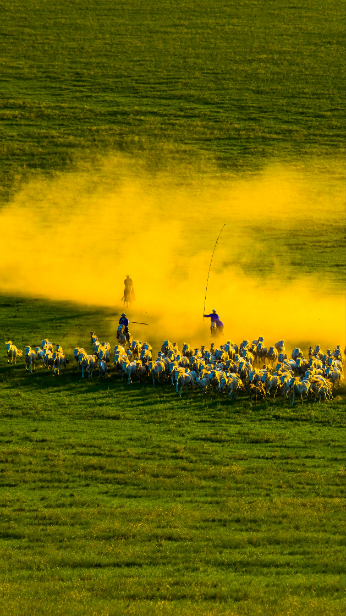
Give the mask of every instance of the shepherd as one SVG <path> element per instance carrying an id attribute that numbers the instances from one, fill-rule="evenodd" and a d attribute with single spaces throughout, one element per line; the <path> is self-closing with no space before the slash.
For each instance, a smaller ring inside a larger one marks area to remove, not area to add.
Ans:
<path id="1" fill-rule="evenodd" d="M 131 291 L 133 287 L 133 280 L 129 277 L 131 276 L 127 275 L 125 281 L 124 279 L 125 290 Z"/>
<path id="2" fill-rule="evenodd" d="M 125 280 L 124 281 L 124 294 L 122 300 L 124 301 L 124 305 L 127 307 L 131 306 L 132 301 L 135 301 L 135 293 L 133 285 L 133 280 L 129 277 L 131 276 L 127 275 Z"/>
<path id="3" fill-rule="evenodd" d="M 119 325 L 124 326 L 124 332 L 126 336 L 129 332 L 128 328 L 129 324 L 129 320 L 126 315 L 127 314 L 123 313 L 120 318 L 119 323 Z"/>
<path id="4" fill-rule="evenodd" d="M 220 319 L 218 314 L 217 314 L 215 309 L 213 309 L 211 314 L 207 315 L 202 315 L 205 317 L 210 317 L 211 319 L 211 335 L 214 336 L 218 337 L 222 335 L 223 333 L 224 325 Z"/>

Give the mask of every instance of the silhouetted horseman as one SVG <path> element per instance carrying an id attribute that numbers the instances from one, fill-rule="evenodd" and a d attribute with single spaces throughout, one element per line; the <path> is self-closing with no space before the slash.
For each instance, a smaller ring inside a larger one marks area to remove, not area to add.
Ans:
<path id="1" fill-rule="evenodd" d="M 122 299 L 124 300 L 124 304 L 127 308 L 131 303 L 133 301 L 135 301 L 135 293 L 133 285 L 133 281 L 128 274 L 126 278 L 124 281 L 124 287 L 125 285 L 124 291 L 124 295 Z"/>

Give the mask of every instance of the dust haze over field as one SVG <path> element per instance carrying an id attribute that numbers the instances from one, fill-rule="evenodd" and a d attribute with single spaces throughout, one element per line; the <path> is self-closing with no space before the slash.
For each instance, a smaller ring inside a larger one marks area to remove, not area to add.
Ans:
<path id="1" fill-rule="evenodd" d="M 315 343 L 342 344 L 345 332 L 344 299 L 329 277 L 318 271 L 295 267 L 292 255 L 303 257 L 304 266 L 309 265 L 309 254 L 301 234 L 329 240 L 333 249 L 332 229 L 340 227 L 344 214 L 343 174 L 336 164 L 333 171 L 322 173 L 312 167 L 301 173 L 289 166 L 269 165 L 262 173 L 237 179 L 221 175 L 212 178 L 191 173 L 188 181 L 182 181 L 179 168 L 176 174 L 152 174 L 136 159 L 119 155 L 106 158 L 97 170 L 76 170 L 53 179 L 30 181 L 0 213 L 0 223 L 4 245 L 0 269 L 0 291 L 101 305 L 120 310 L 124 276 L 129 273 L 134 281 L 137 300 L 127 312 L 135 320 L 144 320 L 150 324 L 146 334 L 149 340 L 155 333 L 158 337 L 200 342 L 208 339 L 208 320 L 201 321 L 207 273 L 214 244 L 222 225 L 226 224 L 215 253 L 210 276 L 206 311 L 216 308 L 225 324 L 225 335 L 237 341 L 262 335 L 270 342 L 280 338 L 293 342 L 308 341 Z M 318 246 L 311 253 L 311 262 L 319 254 Z M 289 250 L 285 242 L 288 237 L 293 244 Z"/>

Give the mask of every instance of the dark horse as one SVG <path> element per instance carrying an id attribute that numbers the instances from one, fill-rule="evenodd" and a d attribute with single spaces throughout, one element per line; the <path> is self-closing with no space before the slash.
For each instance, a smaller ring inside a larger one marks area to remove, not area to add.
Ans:
<path id="1" fill-rule="evenodd" d="M 124 306 L 128 308 L 135 299 L 135 293 L 133 287 L 131 288 L 127 288 L 125 287 L 124 291 L 124 295 L 122 299 L 124 302 Z"/>
<path id="2" fill-rule="evenodd" d="M 223 333 L 223 327 L 218 327 L 215 325 L 217 324 L 212 322 L 211 325 L 210 329 L 211 331 L 211 337 L 214 338 L 214 337 L 217 338 L 221 337 Z"/>

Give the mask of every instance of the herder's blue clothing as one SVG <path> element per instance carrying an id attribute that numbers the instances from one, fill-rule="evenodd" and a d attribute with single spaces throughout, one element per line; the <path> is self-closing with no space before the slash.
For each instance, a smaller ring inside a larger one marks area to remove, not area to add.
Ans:
<path id="1" fill-rule="evenodd" d="M 211 317 L 211 322 L 215 322 L 219 321 L 219 316 L 215 313 L 211 313 L 213 314 L 205 315 L 203 316 L 206 317 Z"/>
<path id="2" fill-rule="evenodd" d="M 124 325 L 125 327 L 125 333 L 129 333 L 128 332 L 129 319 L 126 317 L 121 317 L 119 321 L 119 325 Z"/>

